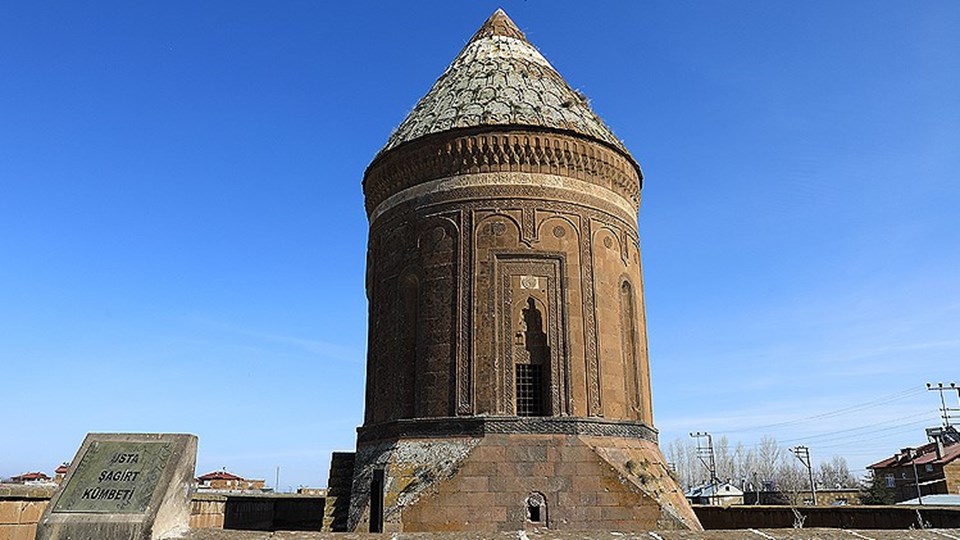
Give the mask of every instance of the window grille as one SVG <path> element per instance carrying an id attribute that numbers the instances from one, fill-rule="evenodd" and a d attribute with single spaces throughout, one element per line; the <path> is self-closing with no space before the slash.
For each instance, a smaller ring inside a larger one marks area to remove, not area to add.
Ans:
<path id="1" fill-rule="evenodd" d="M 542 399 L 542 370 L 540 365 L 528 364 L 516 364 L 516 407 L 518 416 L 543 416 Z"/>

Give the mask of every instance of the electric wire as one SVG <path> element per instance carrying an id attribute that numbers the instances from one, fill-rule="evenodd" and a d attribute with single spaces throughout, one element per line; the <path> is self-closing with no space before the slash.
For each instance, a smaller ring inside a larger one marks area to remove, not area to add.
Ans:
<path id="1" fill-rule="evenodd" d="M 758 431 L 775 427 L 779 427 L 790 426 L 823 419 L 831 418 L 854 412 L 859 412 L 866 409 L 886 404 L 926 392 L 925 386 L 918 386 L 914 385 L 905 389 L 879 397 L 873 400 L 864 403 L 852 405 L 847 407 L 810 416 L 758 426 L 727 430 L 728 433 L 736 433 L 750 431 Z"/>

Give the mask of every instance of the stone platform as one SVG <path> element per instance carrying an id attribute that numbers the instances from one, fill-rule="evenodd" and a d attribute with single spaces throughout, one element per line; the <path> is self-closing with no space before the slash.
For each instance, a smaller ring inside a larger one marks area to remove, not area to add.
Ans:
<path id="1" fill-rule="evenodd" d="M 663 540 L 960 540 L 960 529 L 890 530 L 806 529 L 763 529 L 699 531 L 664 531 L 633 533 L 586 531 L 581 532 L 571 531 L 541 531 L 498 533 L 388 533 L 380 534 L 358 533 L 262 532 L 211 530 L 193 530 L 182 538 L 186 540 L 432 540 Z"/>
<path id="2" fill-rule="evenodd" d="M 383 490 L 383 531 L 502 531 L 533 530 L 546 524 L 558 530 L 613 530 L 624 531 L 701 529 L 700 524 L 671 475 L 655 442 L 639 437 L 536 433 L 486 434 L 479 438 L 404 439 L 360 446 L 356 459 L 348 530 L 368 531 L 370 491 L 374 469 L 384 470 L 389 480 Z M 527 519 L 531 498 L 538 497 L 539 520 Z"/>

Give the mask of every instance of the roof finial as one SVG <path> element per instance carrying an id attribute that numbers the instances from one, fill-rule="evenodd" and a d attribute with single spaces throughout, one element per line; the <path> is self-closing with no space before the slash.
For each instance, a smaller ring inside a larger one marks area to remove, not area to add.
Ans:
<path id="1" fill-rule="evenodd" d="M 492 36 L 503 36 L 522 40 L 526 40 L 525 35 L 519 29 L 502 8 L 498 8 L 484 23 L 471 39 L 471 42 L 484 38 Z"/>

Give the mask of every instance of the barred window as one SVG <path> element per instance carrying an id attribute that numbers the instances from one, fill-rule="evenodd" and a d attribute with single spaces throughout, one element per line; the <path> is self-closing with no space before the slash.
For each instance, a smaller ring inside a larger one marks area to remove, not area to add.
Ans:
<path id="1" fill-rule="evenodd" d="M 541 365 L 529 364 L 516 364 L 516 407 L 518 416 L 543 416 L 542 397 L 542 372 Z"/>

